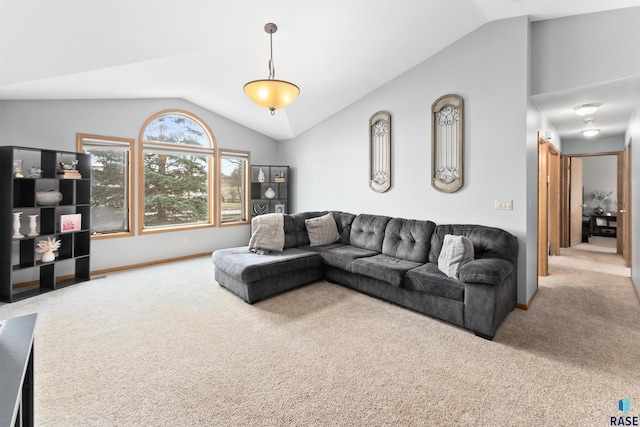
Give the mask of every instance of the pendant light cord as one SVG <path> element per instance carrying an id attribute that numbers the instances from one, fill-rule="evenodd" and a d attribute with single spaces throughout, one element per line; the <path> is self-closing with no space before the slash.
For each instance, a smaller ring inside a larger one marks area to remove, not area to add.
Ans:
<path id="1" fill-rule="evenodd" d="M 270 34 L 270 50 L 269 71 L 269 78 L 270 80 L 274 80 L 275 76 L 275 68 L 273 60 L 273 54 L 272 37 L 273 33 L 271 31 Z"/>

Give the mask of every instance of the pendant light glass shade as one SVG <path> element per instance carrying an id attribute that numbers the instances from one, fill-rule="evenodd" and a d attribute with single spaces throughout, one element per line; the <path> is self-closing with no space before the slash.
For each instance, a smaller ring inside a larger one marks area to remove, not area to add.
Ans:
<path id="1" fill-rule="evenodd" d="M 594 103 L 592 104 L 585 104 L 573 107 L 574 110 L 576 114 L 582 116 L 589 115 L 595 113 L 598 109 L 600 105 L 601 104 Z"/>
<path id="2" fill-rule="evenodd" d="M 278 109 L 284 108 L 294 101 L 300 92 L 299 87 L 286 81 L 271 79 L 257 80 L 245 84 L 244 91 L 253 102 L 262 107 L 267 108 L 273 112 Z"/>
<path id="3" fill-rule="evenodd" d="M 296 85 L 286 81 L 275 79 L 275 69 L 273 61 L 273 51 L 272 36 L 277 30 L 277 26 L 271 22 L 265 25 L 264 29 L 270 36 L 270 46 L 269 75 L 268 79 L 251 81 L 244 85 L 244 91 L 253 102 L 260 106 L 270 110 L 272 115 L 275 114 L 275 110 L 283 108 L 292 103 L 300 93 L 300 89 Z"/>
<path id="4" fill-rule="evenodd" d="M 585 129 L 587 130 L 582 130 L 581 133 L 586 137 L 591 137 L 599 134 L 600 133 L 600 129 Z"/>

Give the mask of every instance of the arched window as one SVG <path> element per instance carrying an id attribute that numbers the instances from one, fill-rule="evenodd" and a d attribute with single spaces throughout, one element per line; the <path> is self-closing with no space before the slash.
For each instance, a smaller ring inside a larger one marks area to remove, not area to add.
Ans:
<path id="1" fill-rule="evenodd" d="M 157 231 L 172 231 L 178 229 L 209 226 L 214 226 L 214 191 L 215 139 L 208 127 L 201 119 L 185 111 L 167 110 L 158 113 L 149 118 L 142 127 L 139 137 L 139 214 L 138 228 L 141 233 Z"/>

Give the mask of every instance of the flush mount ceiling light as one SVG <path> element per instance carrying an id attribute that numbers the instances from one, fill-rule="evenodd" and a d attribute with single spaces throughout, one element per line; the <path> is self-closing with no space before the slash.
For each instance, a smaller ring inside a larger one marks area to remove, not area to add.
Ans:
<path id="1" fill-rule="evenodd" d="M 600 133 L 600 129 L 586 129 L 581 131 L 581 133 L 586 137 L 591 137 L 596 135 Z"/>
<path id="2" fill-rule="evenodd" d="M 592 104 L 585 104 L 573 107 L 575 113 L 581 116 L 593 114 L 599 108 L 600 104 L 594 103 L 590 103 Z"/>
<path id="3" fill-rule="evenodd" d="M 277 30 L 277 26 L 273 23 L 267 23 L 264 28 L 265 32 L 270 35 L 270 44 L 271 50 L 269 64 L 269 75 L 268 79 L 252 81 L 244 85 L 244 91 L 253 102 L 260 106 L 270 110 L 273 116 L 276 109 L 280 109 L 285 107 L 294 101 L 301 91 L 296 85 L 286 81 L 275 79 L 275 70 L 273 58 L 272 36 Z"/>

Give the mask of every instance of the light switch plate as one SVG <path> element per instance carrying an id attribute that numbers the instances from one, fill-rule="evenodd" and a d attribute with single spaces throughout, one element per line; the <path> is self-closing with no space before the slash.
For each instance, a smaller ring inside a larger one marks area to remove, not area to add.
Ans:
<path id="1" fill-rule="evenodd" d="M 495 199 L 495 209 L 498 210 L 512 210 L 513 208 L 513 201 L 510 199 Z"/>

